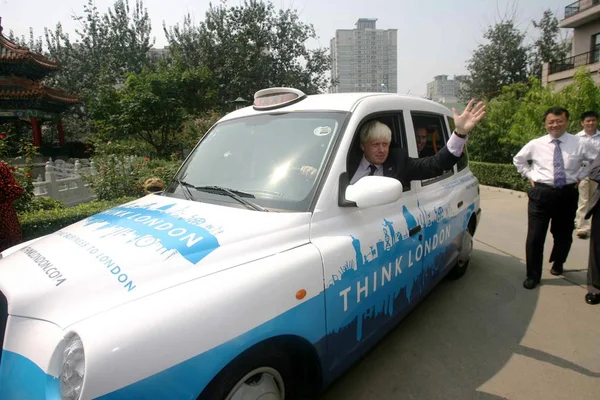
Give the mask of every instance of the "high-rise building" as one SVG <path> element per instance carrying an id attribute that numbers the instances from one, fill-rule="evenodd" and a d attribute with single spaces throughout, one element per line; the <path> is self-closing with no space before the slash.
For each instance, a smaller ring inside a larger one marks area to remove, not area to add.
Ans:
<path id="1" fill-rule="evenodd" d="M 397 92 L 397 29 L 384 30 L 375 28 L 377 19 L 361 18 L 356 22 L 356 29 L 342 29 L 336 30 L 336 36 L 331 39 L 332 73 L 334 84 L 329 90 L 334 93 L 353 92 Z"/>
<path id="2" fill-rule="evenodd" d="M 442 103 L 453 103 L 458 102 L 458 97 L 461 89 L 465 82 L 466 76 L 460 75 L 455 76 L 454 79 L 448 79 L 448 75 L 439 75 L 434 77 L 434 80 L 427 84 L 427 98 Z"/>
<path id="3" fill-rule="evenodd" d="M 166 59 L 169 55 L 170 53 L 169 46 L 165 46 L 164 48 L 150 48 L 148 52 L 148 57 L 154 61 L 157 61 Z"/>

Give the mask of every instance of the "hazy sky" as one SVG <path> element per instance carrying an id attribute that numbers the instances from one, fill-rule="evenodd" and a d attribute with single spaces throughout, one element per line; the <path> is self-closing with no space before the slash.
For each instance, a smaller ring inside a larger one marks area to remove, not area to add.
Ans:
<path id="1" fill-rule="evenodd" d="M 314 25 L 320 40 L 309 42 L 310 47 L 328 46 L 337 29 L 353 29 L 357 18 L 377 18 L 377 29 L 398 29 L 398 92 L 419 95 L 426 94 L 426 85 L 435 75 L 446 74 L 450 76 L 466 73 L 465 63 L 479 44 L 483 43 L 482 34 L 488 26 L 507 13 L 516 13 L 521 29 L 526 30 L 531 41 L 536 33 L 531 24 L 532 19 L 539 20 L 544 10 L 549 8 L 556 13 L 561 20 L 564 16 L 564 7 L 573 2 L 571 0 L 359 0 L 273 0 L 277 7 L 293 7 L 299 10 L 301 19 Z M 6 33 L 11 29 L 18 35 L 24 34 L 28 36 L 29 27 L 33 27 L 36 36 L 43 35 L 43 27 L 54 27 L 59 20 L 67 32 L 73 32 L 76 23 L 70 18 L 74 14 L 81 15 L 87 0 L 0 0 L 0 15 Z M 156 39 L 156 48 L 167 44 L 162 27 L 164 21 L 169 27 L 181 21 L 188 11 L 196 21 L 202 21 L 209 4 L 208 0 L 145 0 L 144 3 L 152 20 L 153 33 Z M 113 4 L 115 0 L 95 0 L 97 6 L 103 13 Z M 240 4 L 240 0 L 233 0 L 228 3 L 234 5 Z M 129 0 L 132 5 L 136 0 Z"/>

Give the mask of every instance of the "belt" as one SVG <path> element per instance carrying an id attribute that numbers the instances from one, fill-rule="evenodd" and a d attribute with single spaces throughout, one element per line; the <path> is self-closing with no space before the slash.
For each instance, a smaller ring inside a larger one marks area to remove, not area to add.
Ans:
<path id="1" fill-rule="evenodd" d="M 556 190 L 560 190 L 570 188 L 574 188 L 576 187 L 576 183 L 569 184 L 565 185 L 561 188 L 556 188 L 555 186 L 548 184 L 539 182 L 535 182 L 535 185 L 538 186 L 538 185 L 544 187 L 545 187 Z"/>

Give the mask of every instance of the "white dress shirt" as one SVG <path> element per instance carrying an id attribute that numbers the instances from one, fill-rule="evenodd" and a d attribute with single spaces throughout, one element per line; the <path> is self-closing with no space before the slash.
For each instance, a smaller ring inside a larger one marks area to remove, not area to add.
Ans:
<path id="1" fill-rule="evenodd" d="M 462 138 L 453 133 L 446 145 L 449 152 L 457 157 L 461 156 L 466 142 L 468 137 Z M 355 173 L 350 182 L 350 184 L 353 184 L 362 178 L 369 175 L 371 170 L 369 167 L 371 165 L 366 159 L 364 155 L 363 156 L 360 163 Z M 373 175 L 378 176 L 383 176 L 383 165 L 375 165 L 377 168 Z"/>
<path id="2" fill-rule="evenodd" d="M 368 167 L 372 164 L 366 160 L 364 154 L 360 163 L 355 173 L 350 182 L 350 184 L 353 184 L 361 178 L 369 175 L 372 170 Z M 373 174 L 375 176 L 383 176 L 383 166 L 374 164 L 377 168 Z"/>
<path id="3" fill-rule="evenodd" d="M 597 130 L 595 134 L 594 135 L 590 135 L 586 134 L 585 130 L 583 130 L 576 134 L 579 137 L 583 140 L 587 142 L 587 143 L 590 147 L 590 150 L 594 156 L 594 160 L 597 157 L 600 152 L 600 131 Z"/>
<path id="4" fill-rule="evenodd" d="M 555 144 L 551 142 L 555 138 L 548 134 L 547 135 L 534 139 L 527 143 L 514 157 L 513 162 L 520 174 L 525 177 L 535 182 L 554 186 L 554 156 Z M 569 133 L 565 133 L 559 138 L 567 184 L 572 184 L 586 177 L 589 169 L 585 164 L 586 160 L 590 165 L 594 158 L 593 149 L 577 136 Z M 531 165 L 527 162 L 531 160 Z"/>

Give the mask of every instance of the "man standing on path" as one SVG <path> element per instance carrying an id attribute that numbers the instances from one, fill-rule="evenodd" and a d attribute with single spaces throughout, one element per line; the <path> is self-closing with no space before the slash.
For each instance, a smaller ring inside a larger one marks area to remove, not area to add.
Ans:
<path id="1" fill-rule="evenodd" d="M 560 275 L 570 250 L 578 201 L 578 182 L 587 175 L 587 168 L 583 167 L 584 162 L 592 163 L 594 158 L 585 142 L 575 135 L 566 132 L 569 122 L 569 111 L 561 107 L 554 107 L 547 110 L 543 117 L 547 135 L 531 140 L 515 156 L 513 161 L 519 173 L 530 180 L 532 185 L 528 192 L 528 230 L 526 244 L 526 254 L 527 274 L 523 286 L 527 289 L 534 289 L 541 281 L 544 245 L 548 227 L 551 221 L 550 230 L 553 236 L 554 244 L 550 258 L 553 263 L 551 271 L 552 275 Z"/>
<path id="2" fill-rule="evenodd" d="M 578 187 L 579 191 L 579 198 L 575 224 L 576 233 L 578 237 L 584 239 L 590 236 L 589 220 L 585 219 L 590 203 L 598 184 L 588 177 L 584 177 L 581 181 Z M 587 111 L 581 115 L 580 120 L 583 130 L 576 135 L 582 140 L 587 142 L 596 157 L 600 151 L 600 131 L 597 130 L 598 120 L 598 114 L 594 111 Z"/>

